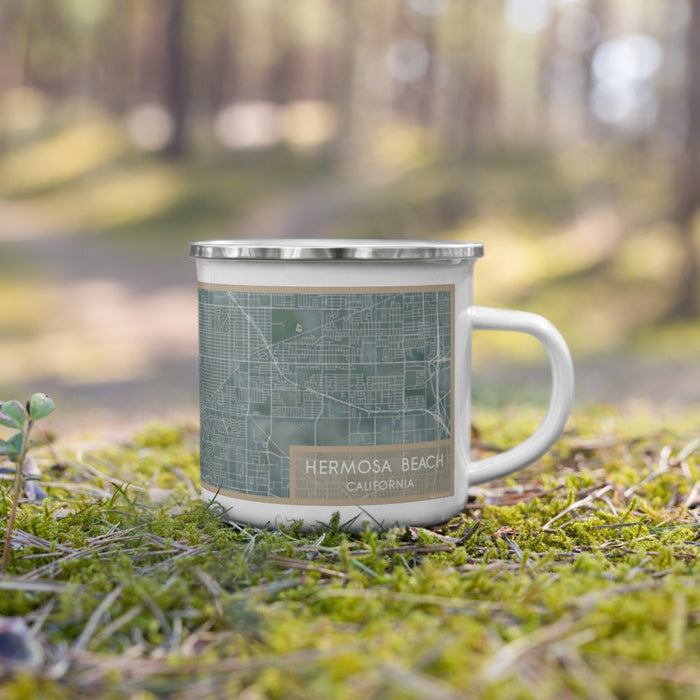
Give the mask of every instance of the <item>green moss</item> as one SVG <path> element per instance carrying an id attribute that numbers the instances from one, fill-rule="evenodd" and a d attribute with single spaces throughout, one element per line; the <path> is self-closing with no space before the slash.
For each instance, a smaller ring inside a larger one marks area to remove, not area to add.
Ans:
<path id="1" fill-rule="evenodd" d="M 124 445 L 108 447 L 80 457 L 60 445 L 61 468 L 52 473 L 46 502 L 22 505 L 16 527 L 27 535 L 13 553 L 0 602 L 0 616 L 21 617 L 32 627 L 45 657 L 38 671 L 6 674 L 0 684 L 4 698 L 65 697 L 87 692 L 98 697 L 224 696 L 245 692 L 267 698 L 368 697 L 411 698 L 449 692 L 489 698 L 590 697 L 604 692 L 620 697 L 688 697 L 700 686 L 700 592 L 696 562 L 700 529 L 686 502 L 699 468 L 697 452 L 676 458 L 690 441 L 696 414 L 659 428 L 637 415 L 609 426 L 610 413 L 577 414 L 571 430 L 543 460 L 506 481 L 489 484 L 459 517 L 440 527 L 346 534 L 336 520 L 314 534 L 293 526 L 276 533 L 226 525 L 198 497 L 198 437 L 191 427 L 148 425 Z M 532 422 L 498 428 L 505 442 L 518 440 L 531 431 Z M 37 447 L 35 454 L 46 473 L 56 458 Z M 483 423 L 499 426 L 492 414 Z"/>

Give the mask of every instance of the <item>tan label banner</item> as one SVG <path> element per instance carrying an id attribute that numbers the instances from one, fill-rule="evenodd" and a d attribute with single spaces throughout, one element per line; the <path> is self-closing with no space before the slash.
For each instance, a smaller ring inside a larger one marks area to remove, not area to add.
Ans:
<path id="1" fill-rule="evenodd" d="M 434 442 L 378 446 L 312 446 L 290 445 L 290 501 L 295 503 L 328 505 L 407 502 L 452 496 L 454 492 L 454 461 L 452 439 Z"/>

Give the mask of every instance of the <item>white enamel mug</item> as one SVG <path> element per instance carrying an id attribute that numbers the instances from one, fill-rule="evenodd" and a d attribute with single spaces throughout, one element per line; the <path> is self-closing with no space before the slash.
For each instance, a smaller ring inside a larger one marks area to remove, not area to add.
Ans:
<path id="1" fill-rule="evenodd" d="M 472 305 L 473 263 L 484 254 L 481 243 L 386 240 L 255 240 L 202 241 L 190 244 L 190 255 L 196 259 L 199 296 L 201 451 L 202 497 L 222 506 L 224 519 L 271 528 L 301 520 L 310 529 L 339 513 L 341 526 L 352 528 L 439 524 L 461 512 L 470 486 L 508 475 L 541 457 L 561 434 L 573 404 L 574 376 L 571 355 L 561 335 L 549 321 L 535 314 Z M 500 454 L 477 461 L 470 460 L 471 348 L 472 330 L 517 331 L 535 336 L 546 348 L 551 368 L 551 395 L 544 421 L 526 441 Z"/>

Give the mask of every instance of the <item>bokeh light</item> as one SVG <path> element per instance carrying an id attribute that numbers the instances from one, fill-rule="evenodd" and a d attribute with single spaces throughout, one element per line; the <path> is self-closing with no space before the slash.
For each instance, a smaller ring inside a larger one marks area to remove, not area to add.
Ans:
<path id="1" fill-rule="evenodd" d="M 429 51 L 423 43 L 415 39 L 409 38 L 402 38 L 393 43 L 387 51 L 386 61 L 389 72 L 394 79 L 403 83 L 413 83 L 424 77 L 428 70 L 430 59 Z"/>
<path id="2" fill-rule="evenodd" d="M 593 113 L 600 121 L 610 124 L 635 128 L 644 128 L 650 126 L 655 120 L 658 109 L 657 99 L 649 88 L 624 82 L 605 81 L 596 83 L 591 93 L 589 104 Z"/>
<path id="3" fill-rule="evenodd" d="M 173 118 L 165 107 L 157 103 L 147 103 L 134 108 L 129 113 L 126 120 L 127 132 L 130 138 L 136 147 L 145 151 L 158 151 L 166 145 L 172 136 L 174 129 Z"/>
<path id="4" fill-rule="evenodd" d="M 592 67 L 595 78 L 600 81 L 609 81 L 632 82 L 650 79 L 658 70 L 662 60 L 662 50 L 657 40 L 649 36 L 641 34 L 632 34 L 604 42 L 597 48 L 593 56 Z"/>
<path id="5" fill-rule="evenodd" d="M 582 52 L 589 50 L 594 46 L 600 35 L 600 25 L 594 14 L 582 7 L 573 6 L 563 10 L 558 18 L 556 28 L 556 37 L 560 44 L 569 51 Z"/>
<path id="6" fill-rule="evenodd" d="M 552 8 L 550 0 L 507 0 L 505 8 L 505 12 L 506 20 L 512 28 L 522 33 L 529 34 L 535 34 L 545 29 L 549 24 L 552 18 Z"/>
<path id="7" fill-rule="evenodd" d="M 304 150 L 317 148 L 327 142 L 334 136 L 337 126 L 337 120 L 333 107 L 326 102 L 319 100 L 301 100 L 290 103 L 282 110 L 280 126 L 284 140 L 292 146 Z"/>
<path id="8" fill-rule="evenodd" d="M 419 14 L 430 17 L 436 16 L 442 13 L 448 6 L 450 0 L 409 0 L 409 4 L 412 9 Z"/>
<path id="9" fill-rule="evenodd" d="M 230 104 L 220 111 L 216 117 L 214 127 L 215 133 L 220 142 L 232 149 L 252 149 L 273 146 L 280 141 L 279 108 L 275 103 L 265 101 Z"/>
<path id="10" fill-rule="evenodd" d="M 654 123 L 658 110 L 658 98 L 654 91 L 651 81 L 660 68 L 663 57 L 663 52 L 658 41 L 649 36 L 640 34 L 631 34 L 601 43 L 593 54 L 592 71 L 595 81 L 590 97 L 590 106 L 593 113 L 600 121 L 633 129 L 646 128 Z"/>

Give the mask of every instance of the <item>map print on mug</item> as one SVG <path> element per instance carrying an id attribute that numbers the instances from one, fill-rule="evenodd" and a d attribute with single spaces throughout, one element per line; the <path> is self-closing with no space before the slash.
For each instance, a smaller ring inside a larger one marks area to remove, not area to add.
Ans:
<path id="1" fill-rule="evenodd" d="M 262 527 L 301 521 L 306 529 L 328 521 L 338 512 L 343 526 L 353 528 L 437 524 L 462 510 L 471 485 L 508 475 L 540 457 L 561 434 L 573 401 L 573 367 L 567 345 L 552 324 L 536 314 L 474 306 L 472 288 L 474 263 L 484 253 L 482 244 L 454 241 L 342 240 L 272 240 L 207 241 L 190 244 L 190 254 L 196 258 L 199 290 L 200 395 L 202 497 L 223 506 L 222 517 Z M 471 344 L 474 329 L 524 332 L 537 337 L 548 353 L 552 375 L 551 401 L 543 422 L 526 441 L 502 453 L 473 463 L 470 458 Z"/>
<path id="2" fill-rule="evenodd" d="M 452 438 L 454 285 L 374 291 L 350 287 L 319 292 L 272 288 L 253 289 L 203 283 L 198 293 L 201 330 L 201 424 L 208 437 L 203 458 L 202 482 L 226 495 L 284 498 L 290 503 L 340 504 L 362 498 L 375 502 L 407 501 L 453 495 L 453 455 Z"/>

